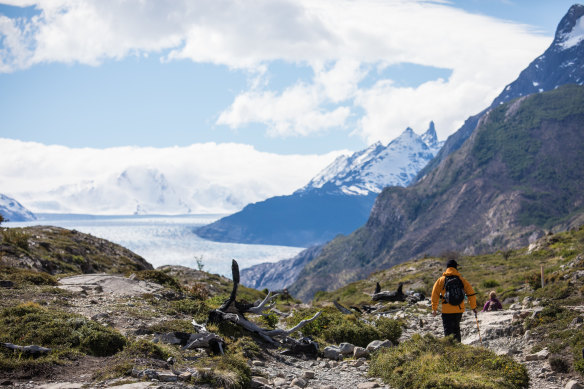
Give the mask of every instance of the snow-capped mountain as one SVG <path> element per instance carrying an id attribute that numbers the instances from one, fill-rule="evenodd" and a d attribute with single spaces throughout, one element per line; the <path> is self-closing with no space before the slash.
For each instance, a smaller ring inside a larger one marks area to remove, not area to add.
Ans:
<path id="1" fill-rule="evenodd" d="M 327 193 L 341 193 L 349 195 L 367 195 L 371 193 L 380 193 L 385 186 L 407 186 L 416 175 L 434 156 L 441 146 L 442 142 L 438 142 L 433 121 L 424 135 L 418 135 L 409 127 L 398 137 L 385 146 L 378 142 L 349 156 L 341 156 L 310 181 L 306 186 L 297 192 L 301 193 L 316 190 L 323 191 Z"/>
<path id="2" fill-rule="evenodd" d="M 241 211 L 194 230 L 198 235 L 207 239 L 224 242 L 271 244 L 306 247 L 326 242 L 339 234 L 346 234 L 361 226 L 366 222 L 377 194 L 386 186 L 407 186 L 426 163 L 432 159 L 441 145 L 437 140 L 434 125 L 432 122 L 427 132 L 419 136 L 409 127 L 401 135 L 386 146 L 376 143 L 366 149 L 347 156 L 339 157 L 310 181 L 307 185 L 288 196 L 273 197 L 261 202 L 248 205 Z"/>
<path id="3" fill-rule="evenodd" d="M 569 10 L 558 25 L 554 39 L 549 48 L 540 56 L 531 62 L 529 66 L 522 71 L 517 79 L 506 86 L 497 98 L 495 98 L 490 107 L 475 115 L 468 118 L 460 129 L 449 137 L 435 158 L 423 169 L 418 174 L 416 181 L 420 180 L 449 155 L 460 148 L 473 132 L 482 116 L 491 109 L 511 100 L 532 94 L 553 90 L 562 85 L 569 84 L 584 85 L 584 5 L 575 4 Z"/>
<path id="4" fill-rule="evenodd" d="M 5 220 L 14 221 L 25 221 L 36 220 L 36 216 L 30 211 L 20 204 L 19 202 L 12 198 L 3 194 L 0 194 L 0 215 L 2 215 Z"/>
<path id="5" fill-rule="evenodd" d="M 192 213 L 194 208 L 197 212 L 205 211 L 212 213 L 223 210 L 228 203 L 232 209 L 239 209 L 245 205 L 233 198 L 231 191 L 218 185 L 210 186 L 192 186 L 188 180 L 169 179 L 166 174 L 157 169 L 145 166 L 130 166 L 118 173 L 111 174 L 105 177 L 80 182 L 73 184 L 61 186 L 47 193 L 34 194 L 34 199 L 31 203 L 51 212 L 62 213 L 129 214 L 187 214 Z"/>

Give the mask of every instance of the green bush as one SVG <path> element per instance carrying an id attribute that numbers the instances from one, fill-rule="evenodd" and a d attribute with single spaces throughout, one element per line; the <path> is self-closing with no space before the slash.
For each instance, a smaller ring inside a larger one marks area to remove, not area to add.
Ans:
<path id="1" fill-rule="evenodd" d="M 494 288 L 500 285 L 496 280 L 488 279 L 490 280 L 485 280 L 482 282 L 482 286 L 486 289 Z"/>
<path id="2" fill-rule="evenodd" d="M 323 308 L 321 315 L 315 320 L 304 326 L 301 331 L 304 336 L 309 336 L 322 343 L 330 343 L 335 344 L 346 342 L 363 347 L 367 346 L 371 341 L 379 339 L 389 339 L 396 343 L 401 333 L 401 329 L 398 323 L 390 319 L 379 319 L 377 325 L 368 324 L 360 320 L 354 315 L 344 315 L 335 308 L 331 307 Z M 297 325 L 301 320 L 311 318 L 317 311 L 313 308 L 302 312 L 296 311 L 293 316 L 289 319 L 289 325 Z"/>
<path id="3" fill-rule="evenodd" d="M 402 333 L 402 329 L 401 325 L 398 321 L 383 317 L 378 319 L 375 323 L 377 328 L 380 335 L 379 339 L 383 340 L 387 339 L 391 341 L 392 343 L 396 344 Z"/>
<path id="4" fill-rule="evenodd" d="M 251 370 L 247 363 L 246 359 L 240 353 L 236 354 L 226 354 L 222 356 L 210 358 L 203 360 L 198 364 L 200 376 L 199 382 L 204 383 L 208 383 L 215 387 L 234 389 L 248 388 L 251 381 Z"/>
<path id="5" fill-rule="evenodd" d="M 369 375 L 380 377 L 392 387 L 430 389 L 438 388 L 447 389 L 514 389 L 527 388 L 529 381 L 528 375 L 525 367 L 508 356 L 498 356 L 489 350 L 460 344 L 451 337 L 441 338 L 436 338 L 430 335 L 422 336 L 415 334 L 412 338 L 396 347 L 383 349 L 373 355 L 370 367 Z"/>
<path id="6" fill-rule="evenodd" d="M 171 356 L 158 345 L 144 339 L 140 339 L 136 341 L 129 344 L 124 350 L 124 354 L 130 356 L 134 358 L 145 358 L 152 359 L 165 360 Z"/>
<path id="7" fill-rule="evenodd" d="M 58 284 L 57 279 L 51 275 L 47 273 L 41 272 L 25 269 L 11 268 L 7 267 L 2 267 L 0 270 L 0 277 L 12 281 L 17 285 L 46 285 L 53 286 Z"/>
<path id="8" fill-rule="evenodd" d="M 196 321 L 199 322 L 205 321 L 210 310 L 209 306 L 207 305 L 205 301 L 196 300 L 188 299 L 180 299 L 182 300 L 170 301 L 170 315 L 176 312 L 188 315 L 193 315 Z"/>
<path id="9" fill-rule="evenodd" d="M 59 350 L 75 349 L 91 355 L 100 356 L 113 355 L 122 349 L 125 344 L 125 339 L 120 333 L 81 316 L 70 314 L 54 309 L 45 309 L 34 303 L 26 303 L 3 309 L 0 313 L 0 341 L 24 345 L 34 344 Z"/>
<path id="10" fill-rule="evenodd" d="M 30 235 L 21 229 L 17 228 L 7 228 L 2 231 L 3 239 L 4 243 L 11 244 L 22 249 L 22 250 L 29 251 L 29 245 L 28 241 L 30 237 Z"/>
<path id="11" fill-rule="evenodd" d="M 140 280 L 149 281 L 156 283 L 163 286 L 174 290 L 180 293 L 182 292 L 182 288 L 179 282 L 173 277 L 162 271 L 156 270 L 144 270 L 136 273 L 136 278 Z"/>

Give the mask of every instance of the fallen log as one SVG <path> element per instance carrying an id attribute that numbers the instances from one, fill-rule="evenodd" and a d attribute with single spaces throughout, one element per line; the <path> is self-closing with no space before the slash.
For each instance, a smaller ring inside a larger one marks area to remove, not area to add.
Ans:
<path id="1" fill-rule="evenodd" d="M 286 345 L 295 342 L 292 338 L 286 338 L 291 334 L 299 330 L 307 324 L 318 318 L 321 312 L 317 312 L 312 318 L 303 320 L 297 325 L 290 329 L 265 329 L 246 319 L 245 313 L 260 314 L 274 305 L 268 305 L 277 295 L 272 295 L 270 291 L 262 302 L 257 305 L 236 301 L 237 291 L 240 280 L 238 263 L 233 259 L 232 264 L 233 287 L 229 298 L 218 308 L 209 312 L 208 322 L 218 324 L 224 321 L 229 321 L 243 328 L 248 331 L 256 334 L 269 343 L 275 346 L 280 346 L 285 345 L 275 337 L 286 337 L 285 341 Z M 304 341 L 301 346 L 305 346 L 306 341 Z"/>
<path id="2" fill-rule="evenodd" d="M 24 353 L 29 354 L 35 357 L 47 354 L 51 352 L 51 349 L 43 347 L 36 345 L 23 346 L 17 345 L 10 343 L 0 343 L 2 345 L 7 348 L 15 351 L 19 351 Z"/>
<path id="3" fill-rule="evenodd" d="M 381 286 L 377 282 L 375 291 L 372 297 L 372 301 L 389 301 L 394 302 L 401 301 L 405 301 L 407 296 L 402 292 L 403 283 L 399 283 L 399 285 L 396 291 L 381 291 Z"/>

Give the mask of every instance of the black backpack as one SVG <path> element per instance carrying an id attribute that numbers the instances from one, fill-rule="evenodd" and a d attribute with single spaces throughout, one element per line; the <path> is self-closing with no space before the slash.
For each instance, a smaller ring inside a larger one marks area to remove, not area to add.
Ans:
<path id="1" fill-rule="evenodd" d="M 462 282 L 458 276 L 446 276 L 444 286 L 445 290 L 444 299 L 445 302 L 451 305 L 460 305 L 464 300 L 465 296 L 464 287 Z"/>

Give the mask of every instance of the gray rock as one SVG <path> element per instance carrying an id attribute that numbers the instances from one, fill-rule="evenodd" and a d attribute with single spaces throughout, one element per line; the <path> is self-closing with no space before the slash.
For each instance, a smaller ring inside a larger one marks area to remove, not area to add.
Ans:
<path id="1" fill-rule="evenodd" d="M 346 355 L 354 354 L 353 353 L 355 347 L 353 344 L 347 343 L 341 343 L 339 346 L 339 347 L 341 354 Z"/>
<path id="2" fill-rule="evenodd" d="M 261 367 L 265 366 L 265 363 L 262 361 L 258 360 L 254 360 L 253 362 L 252 360 L 252 364 L 253 366 L 257 366 Z"/>
<path id="3" fill-rule="evenodd" d="M 382 347 L 392 347 L 393 345 L 391 341 L 389 340 L 383 340 L 385 341 L 378 340 L 374 340 L 366 347 L 367 351 L 372 352 L 377 350 Z"/>
<path id="4" fill-rule="evenodd" d="M 543 360 L 547 359 L 550 353 L 547 349 L 544 349 L 534 354 L 530 354 L 525 356 L 526 361 L 534 361 Z"/>
<path id="5" fill-rule="evenodd" d="M 273 386 L 280 387 L 285 386 L 287 383 L 286 379 L 278 377 L 279 378 L 274 379 L 273 384 L 275 385 Z"/>
<path id="6" fill-rule="evenodd" d="M 370 353 L 369 352 L 368 350 L 361 347 L 355 347 L 353 356 L 358 359 L 359 358 L 368 357 Z"/>
<path id="7" fill-rule="evenodd" d="M 291 385 L 292 386 L 296 386 L 301 388 L 305 388 L 307 386 L 307 382 L 302 378 L 296 378 L 292 380 Z"/>
<path id="8" fill-rule="evenodd" d="M 269 383 L 267 379 L 263 377 L 259 376 L 253 376 L 250 383 L 252 388 L 263 388 L 269 386 Z"/>
<path id="9" fill-rule="evenodd" d="M 371 381 L 369 382 L 367 382 L 359 383 L 357 387 L 359 389 L 371 389 L 380 387 L 380 386 L 377 382 Z"/>
<path id="10" fill-rule="evenodd" d="M 575 380 L 570 380 L 566 385 L 564 388 L 565 389 L 584 389 L 584 387 L 579 383 Z"/>
<path id="11" fill-rule="evenodd" d="M 315 372 L 313 371 L 304 371 L 302 379 L 309 380 L 314 378 L 315 376 Z"/>
<path id="12" fill-rule="evenodd" d="M 338 347 L 334 346 L 327 346 L 323 351 L 323 353 L 324 357 L 330 359 L 335 360 L 339 360 L 341 357 L 340 349 Z"/>
<path id="13" fill-rule="evenodd" d="M 178 376 L 172 373 L 158 373 L 158 380 L 162 382 L 177 382 L 178 380 Z"/>

